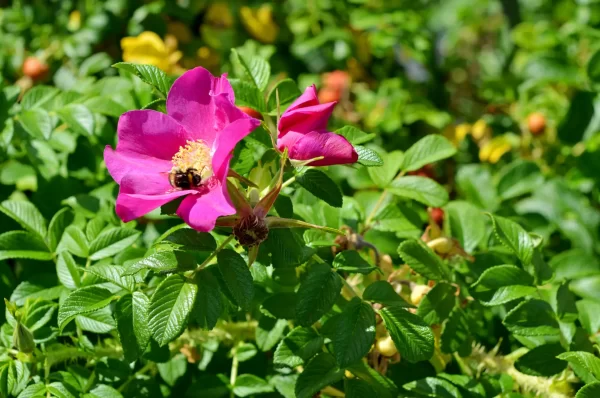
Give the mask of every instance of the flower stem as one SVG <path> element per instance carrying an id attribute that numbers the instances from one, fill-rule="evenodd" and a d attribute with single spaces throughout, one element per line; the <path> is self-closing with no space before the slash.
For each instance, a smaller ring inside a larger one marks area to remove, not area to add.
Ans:
<path id="1" fill-rule="evenodd" d="M 211 260 L 234 238 L 234 235 L 230 235 L 218 246 L 214 252 L 210 254 L 208 258 L 194 270 L 194 274 L 200 271 L 205 267 L 206 267 Z"/>
<path id="2" fill-rule="evenodd" d="M 235 384 L 237 377 L 238 372 L 239 362 L 237 355 L 237 349 L 235 346 L 233 349 L 233 357 L 231 370 L 230 377 L 230 384 L 232 388 L 232 390 L 230 393 L 230 398 L 234 398 L 235 396 L 233 391 L 233 387 Z"/>
<path id="3" fill-rule="evenodd" d="M 292 184 L 296 180 L 296 176 L 293 176 L 284 182 L 283 183 L 281 187 L 282 189 Z"/>
<path id="4" fill-rule="evenodd" d="M 372 220 L 376 215 L 378 211 L 384 203 L 386 198 L 389 193 L 387 189 L 384 189 L 379 199 L 375 205 L 367 218 L 365 222 L 365 226 L 361 232 L 362 235 L 371 228 L 371 224 Z M 401 171 L 393 180 L 394 181 L 400 178 L 405 175 L 405 171 Z"/>

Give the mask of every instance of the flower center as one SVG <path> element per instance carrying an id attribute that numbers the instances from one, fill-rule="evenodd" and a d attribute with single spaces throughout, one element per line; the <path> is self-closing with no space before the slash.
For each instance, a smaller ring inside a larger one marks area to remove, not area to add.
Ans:
<path id="1" fill-rule="evenodd" d="M 171 185 L 176 188 L 188 189 L 200 187 L 206 183 L 213 175 L 212 164 L 212 158 L 210 153 L 210 149 L 201 139 L 196 141 L 187 141 L 186 145 L 181 147 L 177 153 L 173 156 L 172 161 L 173 166 L 169 177 Z"/>

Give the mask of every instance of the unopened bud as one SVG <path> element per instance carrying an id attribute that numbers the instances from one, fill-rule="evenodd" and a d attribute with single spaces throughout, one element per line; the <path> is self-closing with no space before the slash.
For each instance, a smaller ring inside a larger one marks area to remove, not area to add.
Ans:
<path id="1" fill-rule="evenodd" d="M 454 248 L 454 244 L 452 240 L 446 237 L 442 237 L 431 240 L 426 244 L 437 253 L 440 254 L 448 254 Z"/>
<path id="2" fill-rule="evenodd" d="M 251 188 L 249 192 L 249 202 L 253 208 L 260 200 L 260 194 L 257 188 Z"/>
<path id="3" fill-rule="evenodd" d="M 251 214 L 240 219 L 237 224 L 233 228 L 233 234 L 241 245 L 246 246 L 255 246 L 267 239 L 269 230 L 263 218 L 261 218 L 253 214 Z"/>
<path id="4" fill-rule="evenodd" d="M 13 337 L 13 346 L 17 348 L 21 352 L 26 353 L 30 353 L 34 351 L 35 345 L 33 335 L 31 331 L 24 325 L 20 322 L 18 320 L 14 330 Z"/>
<path id="5" fill-rule="evenodd" d="M 412 303 L 415 305 L 419 305 L 422 299 L 431 289 L 429 286 L 425 285 L 417 285 L 412 288 L 412 289 L 410 298 Z"/>

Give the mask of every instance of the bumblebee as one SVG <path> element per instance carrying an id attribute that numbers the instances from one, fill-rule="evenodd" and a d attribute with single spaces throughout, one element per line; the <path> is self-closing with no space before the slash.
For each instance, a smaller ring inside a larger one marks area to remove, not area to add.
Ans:
<path id="1" fill-rule="evenodd" d="M 169 182 L 174 188 L 187 189 L 200 187 L 202 184 L 202 178 L 201 174 L 197 170 L 193 168 L 188 168 L 185 172 L 177 171 L 172 171 L 169 175 Z"/>

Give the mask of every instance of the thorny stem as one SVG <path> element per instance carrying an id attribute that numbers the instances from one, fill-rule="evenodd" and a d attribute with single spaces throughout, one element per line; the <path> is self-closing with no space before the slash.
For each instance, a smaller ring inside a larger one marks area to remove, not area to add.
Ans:
<path id="1" fill-rule="evenodd" d="M 209 264 L 210 261 L 234 238 L 234 235 L 230 235 L 220 244 L 214 252 L 210 254 L 208 258 L 194 270 L 194 274 L 200 271 Z"/>

